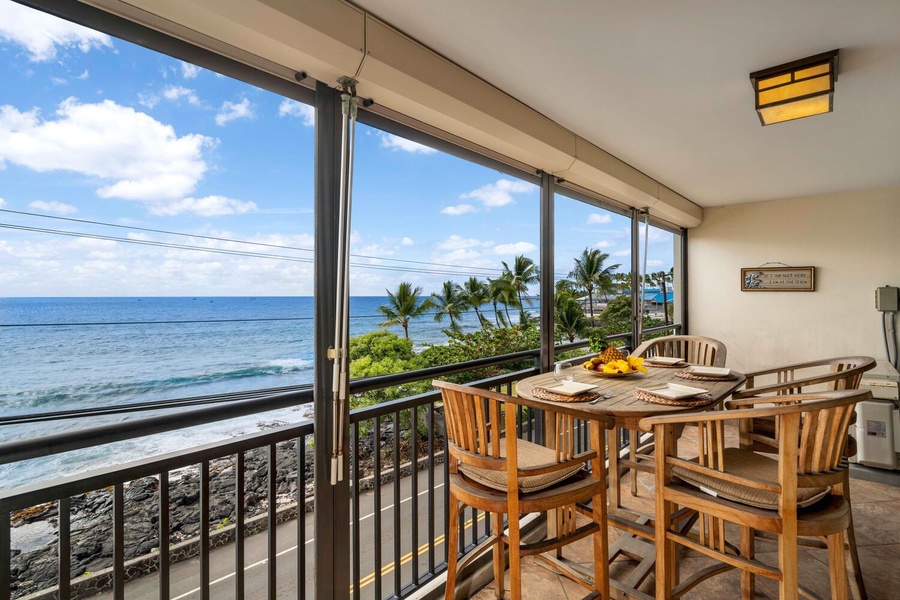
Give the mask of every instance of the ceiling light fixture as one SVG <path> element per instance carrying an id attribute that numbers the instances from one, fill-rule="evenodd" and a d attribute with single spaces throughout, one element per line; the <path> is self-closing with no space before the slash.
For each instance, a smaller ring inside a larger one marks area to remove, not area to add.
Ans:
<path id="1" fill-rule="evenodd" d="M 839 50 L 835 50 L 752 73 L 750 77 L 755 93 L 756 110 L 763 126 L 831 112 L 833 108 L 834 85 L 837 80 L 837 71 Z"/>

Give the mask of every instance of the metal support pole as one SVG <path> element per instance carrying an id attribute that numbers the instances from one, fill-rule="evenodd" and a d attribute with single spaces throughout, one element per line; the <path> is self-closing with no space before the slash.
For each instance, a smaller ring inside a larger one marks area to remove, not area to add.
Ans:
<path id="1" fill-rule="evenodd" d="M 315 598 L 322 600 L 333 600 L 346 597 L 350 587 L 349 570 L 349 483 L 347 479 L 334 486 L 329 485 L 331 460 L 333 416 L 332 391 L 332 364 L 324 350 L 333 342 L 336 311 L 339 180 L 339 145 L 341 116 L 339 108 L 339 94 L 326 84 L 318 83 L 316 90 L 315 239 L 315 269 L 314 286 L 315 320 L 316 359 L 314 388 L 315 426 L 315 551 L 317 570 L 315 585 Z"/>
<path id="2" fill-rule="evenodd" d="M 640 280 L 640 223 L 641 211 L 632 207 L 631 214 L 631 297 L 632 302 L 631 349 L 635 349 L 641 342 L 639 332 L 643 317 L 643 306 L 641 305 L 640 290 L 642 283 Z"/>
<path id="3" fill-rule="evenodd" d="M 542 372 L 552 371 L 555 358 L 554 341 L 555 320 L 554 319 L 555 296 L 554 274 L 555 270 L 554 257 L 554 180 L 553 175 L 541 172 L 540 208 L 540 297 L 540 367 Z"/>
<path id="4" fill-rule="evenodd" d="M 680 251 L 679 261 L 680 269 L 677 274 L 680 285 L 680 310 L 679 310 L 682 327 L 681 333 L 687 335 L 690 333 L 689 328 L 688 291 L 688 229 L 684 228 L 681 231 L 680 243 L 679 247 Z"/>

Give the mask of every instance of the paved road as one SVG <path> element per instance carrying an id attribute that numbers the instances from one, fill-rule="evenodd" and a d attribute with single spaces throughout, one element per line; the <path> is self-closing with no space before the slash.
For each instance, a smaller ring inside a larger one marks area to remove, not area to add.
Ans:
<path id="1" fill-rule="evenodd" d="M 381 488 L 380 531 L 374 512 L 375 492 L 364 493 L 360 499 L 360 598 L 370 600 L 376 598 L 376 589 L 380 586 L 382 597 L 395 592 L 394 556 L 394 530 L 395 508 L 394 487 L 392 483 Z M 430 496 L 434 503 L 434 564 L 440 564 L 445 558 L 444 540 L 443 471 L 439 466 L 435 474 L 435 491 L 429 494 L 427 473 L 420 472 L 416 497 L 418 505 L 418 525 L 417 540 L 413 540 L 411 502 L 411 477 L 403 478 L 400 483 L 400 502 L 399 506 L 401 587 L 412 582 L 413 546 L 418 550 L 419 575 L 427 573 L 429 562 L 428 528 Z M 277 567 L 277 598 L 297 598 L 297 520 L 276 527 Z M 266 532 L 245 539 L 245 597 L 249 600 L 265 599 L 267 587 Z M 211 587 L 210 594 L 213 599 L 234 597 L 234 544 L 211 551 L 210 556 Z M 192 559 L 173 565 L 170 572 L 170 599 L 175 600 L 199 600 L 199 560 Z M 306 598 L 314 598 L 314 580 L 316 569 L 314 550 L 314 513 L 305 516 L 306 532 L 305 548 L 306 556 Z M 158 576 L 154 574 L 127 583 L 125 591 L 126 600 L 159 600 Z M 376 539 L 381 541 L 380 578 L 375 571 L 375 557 Z M 111 599 L 113 594 L 106 592 L 96 598 Z M 477 523 L 480 533 L 485 527 L 483 520 Z"/>

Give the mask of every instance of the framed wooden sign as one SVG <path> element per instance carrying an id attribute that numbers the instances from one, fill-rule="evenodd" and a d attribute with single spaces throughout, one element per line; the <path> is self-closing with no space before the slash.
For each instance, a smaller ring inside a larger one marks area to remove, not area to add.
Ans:
<path id="1" fill-rule="evenodd" d="M 815 291 L 815 267 L 810 266 L 804 267 L 767 267 L 741 268 L 741 291 L 804 291 L 808 292 Z"/>

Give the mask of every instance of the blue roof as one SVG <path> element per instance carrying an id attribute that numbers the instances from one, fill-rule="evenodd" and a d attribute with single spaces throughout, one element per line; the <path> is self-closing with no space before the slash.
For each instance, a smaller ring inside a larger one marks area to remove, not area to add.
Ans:
<path id="1" fill-rule="evenodd" d="M 663 293 L 658 293 L 651 298 L 650 299 L 651 301 L 657 303 L 663 303 Z M 667 292 L 666 297 L 666 301 L 671 303 L 674 299 L 674 292 Z"/>

